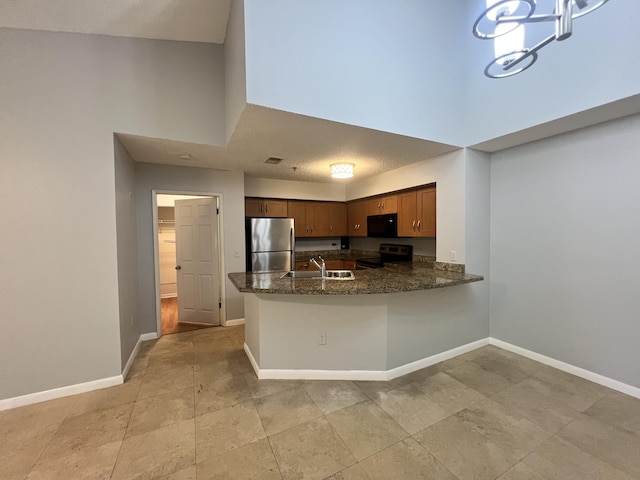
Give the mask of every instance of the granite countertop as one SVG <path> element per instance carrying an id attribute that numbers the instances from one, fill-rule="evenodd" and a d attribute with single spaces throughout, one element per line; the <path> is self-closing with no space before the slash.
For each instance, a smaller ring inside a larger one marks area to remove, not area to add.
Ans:
<path id="1" fill-rule="evenodd" d="M 355 280 L 324 280 L 317 278 L 280 278 L 284 273 L 263 273 L 241 272 L 228 274 L 229 279 L 240 292 L 247 293 L 276 294 L 321 295 L 347 295 L 384 294 L 415 291 L 447 287 L 475 282 L 483 280 L 483 276 L 434 268 L 429 264 L 421 262 L 413 262 L 404 264 L 393 264 L 380 268 L 354 271 Z"/>

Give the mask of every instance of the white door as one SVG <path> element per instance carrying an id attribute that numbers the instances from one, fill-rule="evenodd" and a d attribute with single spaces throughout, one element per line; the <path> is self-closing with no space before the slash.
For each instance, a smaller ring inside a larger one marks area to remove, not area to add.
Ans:
<path id="1" fill-rule="evenodd" d="M 176 258 L 178 302 L 178 321 L 205 323 L 216 325 L 220 325 L 220 279 L 218 237 L 217 206 L 217 198 L 200 198 L 188 200 L 175 200 Z"/>

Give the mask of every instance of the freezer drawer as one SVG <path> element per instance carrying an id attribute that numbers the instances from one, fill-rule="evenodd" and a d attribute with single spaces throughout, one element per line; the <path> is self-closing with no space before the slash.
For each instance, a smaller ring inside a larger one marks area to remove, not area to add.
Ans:
<path id="1" fill-rule="evenodd" d="M 280 252 L 271 252 L 251 253 L 251 272 L 270 272 L 289 271 L 293 269 L 291 261 L 292 257 L 292 251 L 284 251 Z"/>

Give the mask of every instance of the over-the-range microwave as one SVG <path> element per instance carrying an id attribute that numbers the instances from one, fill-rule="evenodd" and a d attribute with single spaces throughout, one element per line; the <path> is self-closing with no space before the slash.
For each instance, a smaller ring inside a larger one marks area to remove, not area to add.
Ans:
<path id="1" fill-rule="evenodd" d="M 372 215 L 367 217 L 367 237 L 388 238 L 397 238 L 397 213 L 391 213 L 393 214 Z"/>

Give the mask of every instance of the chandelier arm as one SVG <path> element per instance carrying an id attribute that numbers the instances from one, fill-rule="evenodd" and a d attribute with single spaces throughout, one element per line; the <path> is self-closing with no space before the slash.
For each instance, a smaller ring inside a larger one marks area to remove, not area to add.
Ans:
<path id="1" fill-rule="evenodd" d="M 530 56 L 536 54 L 542 48 L 555 40 L 555 35 L 551 35 L 530 49 L 527 50 L 526 54 L 504 66 L 503 70 L 507 71 L 514 67 Z"/>

